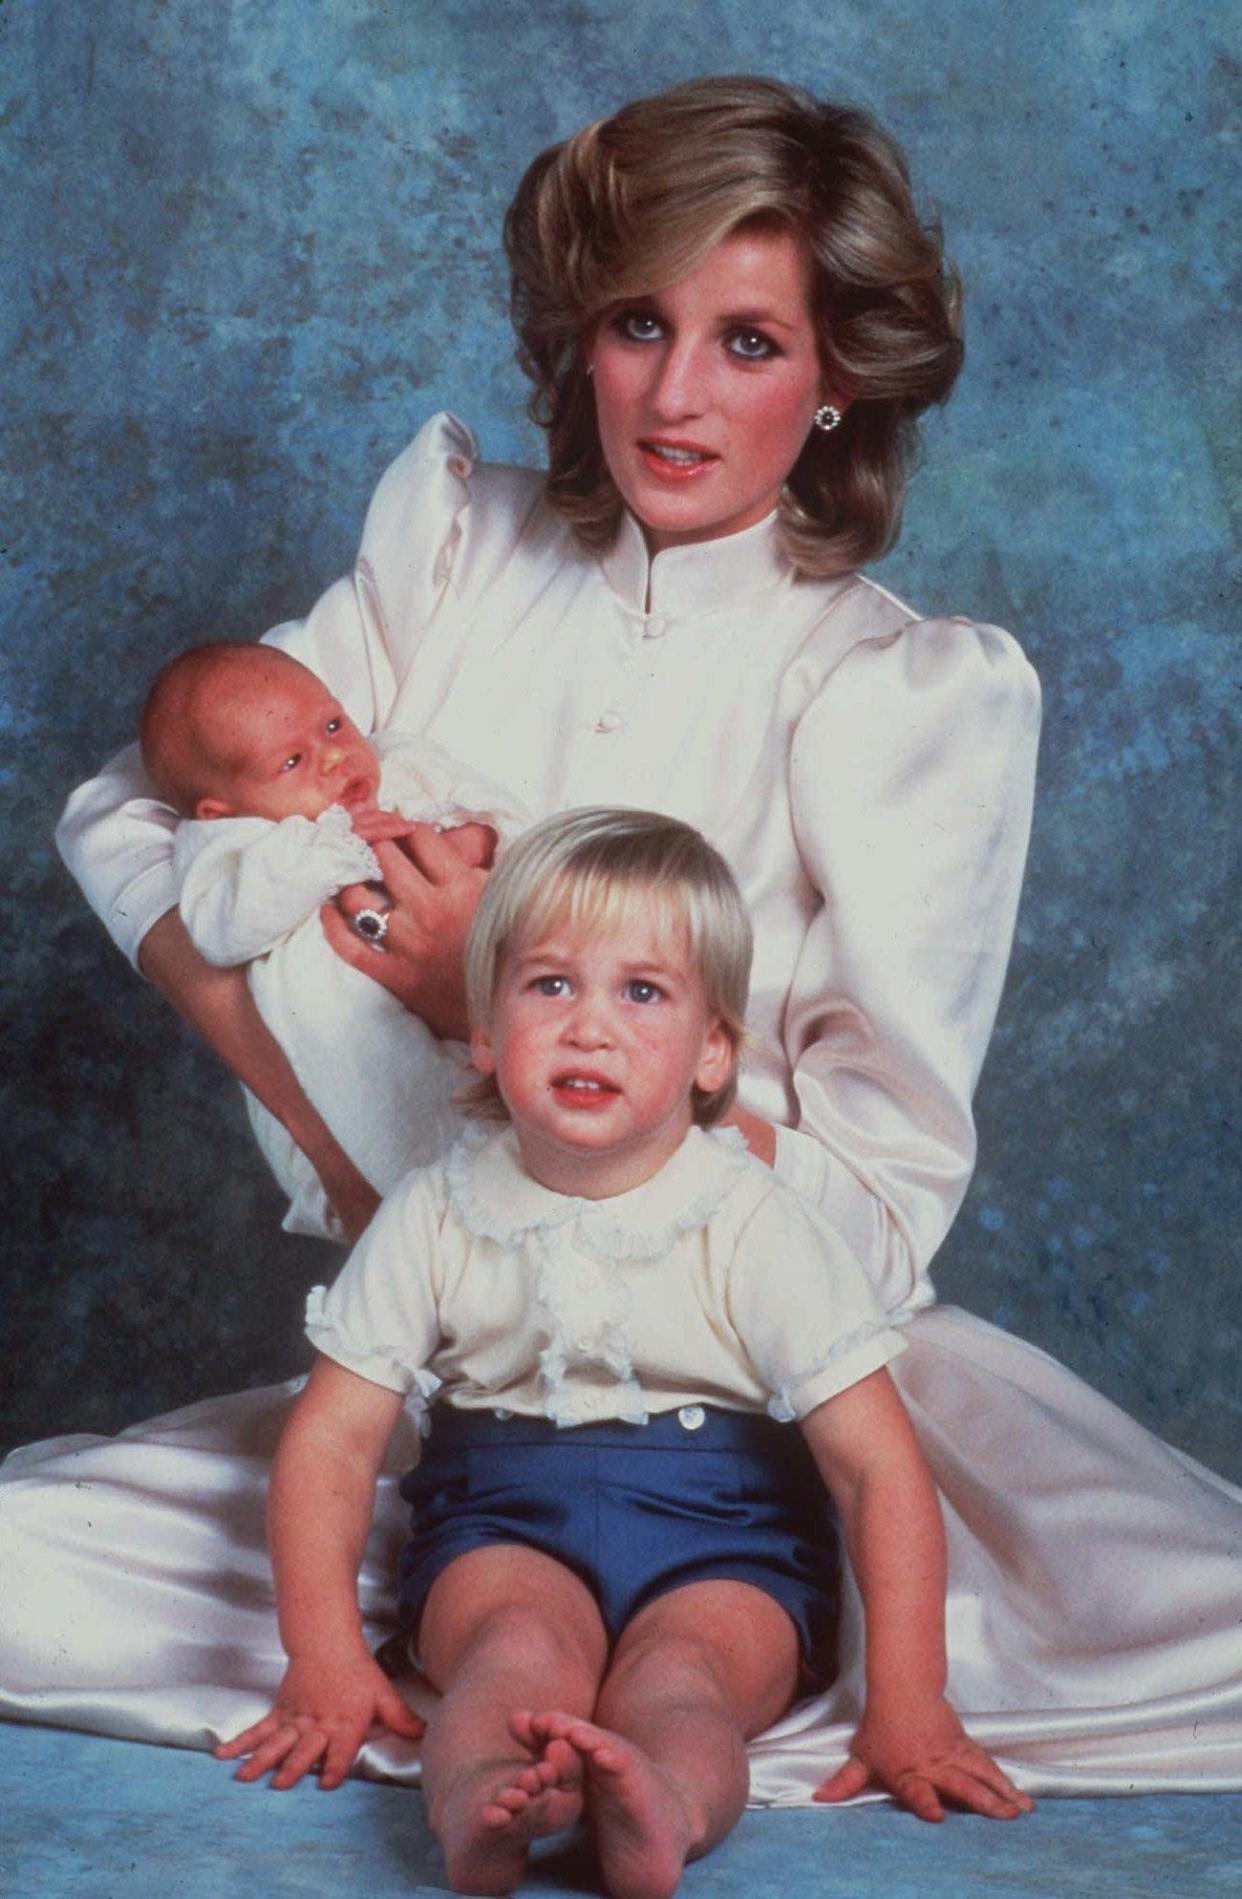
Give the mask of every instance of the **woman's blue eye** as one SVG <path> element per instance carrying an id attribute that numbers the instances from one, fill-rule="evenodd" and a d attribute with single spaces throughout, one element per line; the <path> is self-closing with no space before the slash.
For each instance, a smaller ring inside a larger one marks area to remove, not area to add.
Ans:
<path id="1" fill-rule="evenodd" d="M 637 1003 L 648 1004 L 659 1000 L 663 993 L 656 983 L 641 979 L 634 979 L 626 984 L 626 994 L 628 999 Z"/>
<path id="2" fill-rule="evenodd" d="M 341 715 L 336 715 L 327 721 L 325 730 L 328 735 L 335 735 L 341 728 L 343 721 Z"/>
<path id="3" fill-rule="evenodd" d="M 764 361 L 777 354 L 777 348 L 773 341 L 762 332 L 757 330 L 742 330 L 736 332 L 730 337 L 728 346 L 731 353 L 747 361 Z"/>
<path id="4" fill-rule="evenodd" d="M 301 763 L 302 753 L 296 753 L 291 755 L 282 762 L 279 770 L 283 773 L 287 773 L 295 769 Z"/>
<path id="5" fill-rule="evenodd" d="M 617 327 L 621 334 L 631 340 L 642 342 L 655 340 L 661 332 L 661 326 L 658 319 L 651 313 L 638 310 L 631 310 L 621 314 L 617 320 Z"/>

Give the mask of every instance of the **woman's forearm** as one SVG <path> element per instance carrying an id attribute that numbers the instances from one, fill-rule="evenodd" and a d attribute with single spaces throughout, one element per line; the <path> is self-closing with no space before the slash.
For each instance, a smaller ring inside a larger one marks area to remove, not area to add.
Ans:
<path id="1" fill-rule="evenodd" d="M 330 1129 L 308 1099 L 288 1059 L 259 1014 L 242 967 L 219 968 L 207 963 L 195 948 L 177 911 L 166 912 L 147 934 L 139 951 L 139 968 L 245 1086 L 280 1121 L 320 1175 L 331 1197 L 333 1176 L 355 1171 Z"/>

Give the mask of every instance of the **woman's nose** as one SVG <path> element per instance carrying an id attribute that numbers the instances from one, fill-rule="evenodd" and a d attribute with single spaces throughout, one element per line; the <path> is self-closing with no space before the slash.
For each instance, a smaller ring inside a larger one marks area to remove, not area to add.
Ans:
<path id="1" fill-rule="evenodd" d="M 651 400 L 654 413 L 663 420 L 674 421 L 700 413 L 706 405 L 706 368 L 701 349 L 689 341 L 672 343 L 662 357 L 651 391 Z"/>

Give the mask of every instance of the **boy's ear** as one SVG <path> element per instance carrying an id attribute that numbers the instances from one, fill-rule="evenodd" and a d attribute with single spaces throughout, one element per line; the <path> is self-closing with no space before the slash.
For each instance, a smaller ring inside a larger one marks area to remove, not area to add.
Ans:
<path id="1" fill-rule="evenodd" d="M 197 799 L 194 810 L 195 817 L 201 820 L 210 820 L 228 817 L 235 815 L 233 807 L 223 800 L 207 797 Z"/>
<path id="2" fill-rule="evenodd" d="M 723 1022 L 718 1017 L 710 1026 L 706 1034 L 701 1058 L 695 1076 L 695 1086 L 705 1094 L 711 1095 L 727 1085 L 733 1074 L 737 1059 L 737 1050 L 733 1040 Z"/>
<path id="3" fill-rule="evenodd" d="M 489 1034 L 485 1026 L 476 1026 L 470 1031 L 469 1048 L 472 1065 L 481 1076 L 489 1077 L 494 1074 L 496 1066 L 495 1058 Z"/>

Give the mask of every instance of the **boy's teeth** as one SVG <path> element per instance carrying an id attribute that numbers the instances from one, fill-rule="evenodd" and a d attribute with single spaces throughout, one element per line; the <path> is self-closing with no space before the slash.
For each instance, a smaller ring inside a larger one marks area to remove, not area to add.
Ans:
<path id="1" fill-rule="evenodd" d="M 603 1084 L 590 1079 L 570 1076 L 565 1078 L 561 1085 L 575 1089 L 599 1092 L 603 1091 Z"/>

